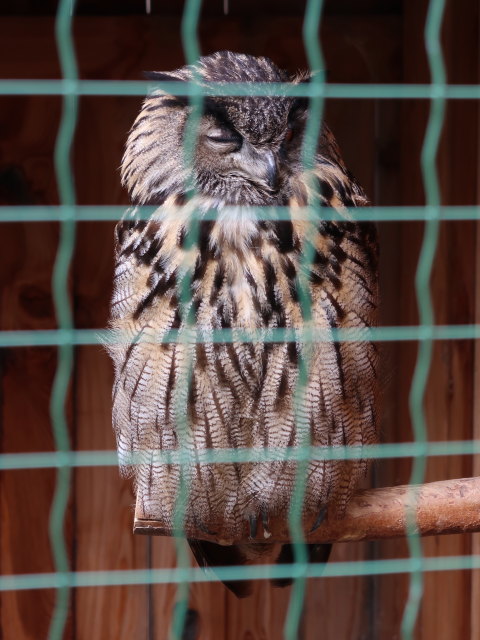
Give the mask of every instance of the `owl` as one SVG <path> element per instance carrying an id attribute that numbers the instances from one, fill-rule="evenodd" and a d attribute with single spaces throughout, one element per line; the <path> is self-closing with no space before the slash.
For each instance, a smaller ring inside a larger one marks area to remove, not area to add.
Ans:
<path id="1" fill-rule="evenodd" d="M 270 519 L 287 520 L 298 466 L 294 460 L 214 463 L 197 461 L 198 452 L 208 449 L 295 447 L 305 441 L 305 428 L 311 445 L 326 447 L 370 444 L 376 442 L 377 354 L 375 345 L 367 340 L 339 342 L 332 338 L 337 327 L 364 330 L 376 324 L 377 300 L 377 242 L 374 224 L 353 222 L 348 209 L 366 204 L 365 194 L 345 167 L 332 132 L 323 123 L 312 170 L 305 170 L 301 152 L 309 113 L 309 100 L 285 96 L 214 96 L 207 88 L 216 83 L 308 83 L 308 74 L 288 75 L 267 58 L 222 51 L 168 73 L 154 72 L 150 77 L 179 83 L 175 96 L 156 88 L 147 96 L 129 134 L 121 167 L 122 183 L 129 191 L 133 207 L 116 226 L 116 262 L 110 326 L 117 337 L 109 348 L 114 363 L 113 420 L 120 457 L 126 473 L 132 475 L 145 515 L 172 527 L 181 478 L 179 464 L 160 464 L 153 461 L 155 451 L 186 450 L 190 464 L 185 467 L 189 491 L 182 504 L 185 532 L 207 532 L 216 542 L 188 539 L 199 565 L 209 567 L 255 562 L 259 557 L 282 563 L 292 561 L 292 546 L 268 543 Z M 366 470 L 365 460 L 309 460 L 301 518 L 306 532 L 313 530 L 325 518 L 341 518 L 349 499 Z M 185 133 L 191 107 L 181 88 L 188 82 L 197 82 L 206 90 L 192 150 L 185 154 Z M 339 213 L 332 221 L 303 217 L 297 212 L 314 202 Z M 308 545 L 309 561 L 322 562 L 328 558 L 329 545 Z M 260 340 L 259 332 L 288 329 L 291 340 Z M 224 583 L 239 596 L 248 595 L 251 585 L 241 581 Z M 327 339 L 302 340 L 302 329 L 321 329 Z M 262 215 L 262 207 L 284 207 L 282 219 Z M 138 216 L 136 205 L 153 205 L 153 214 L 147 219 Z M 213 339 L 218 330 L 229 329 L 231 341 Z M 308 363 L 306 378 L 300 381 L 301 362 Z M 137 455 L 137 465 L 129 464 L 131 452 Z M 300 304 L 305 290 L 310 304 Z M 257 533 L 261 528 L 264 540 L 259 544 Z"/>

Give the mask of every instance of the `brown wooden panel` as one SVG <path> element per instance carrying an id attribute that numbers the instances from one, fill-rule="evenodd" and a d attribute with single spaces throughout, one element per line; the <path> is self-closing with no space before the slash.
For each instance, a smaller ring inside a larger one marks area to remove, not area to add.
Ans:
<path id="1" fill-rule="evenodd" d="M 429 438 L 437 440 L 459 440 L 472 438 L 474 343 L 470 341 L 452 341 L 437 346 L 426 404 L 426 409 L 429 420 Z M 432 281 L 432 290 L 435 296 L 437 321 L 444 324 L 470 323 L 474 321 L 475 296 L 474 284 L 476 247 L 474 222 L 444 223 L 439 242 L 439 250 Z M 448 105 L 446 126 L 439 159 L 439 169 L 443 199 L 446 204 L 472 204 L 476 202 L 478 143 L 478 113 L 475 103 L 453 103 Z M 472 574 L 467 570 L 425 576 L 425 595 L 419 620 L 419 638 L 428 640 L 433 637 L 446 640 L 456 635 L 466 638 L 470 637 L 470 611 L 473 604 L 470 600 Z M 478 61 L 478 3 L 471 0 L 463 0 L 458 3 L 448 2 L 445 19 L 444 38 L 448 77 L 452 82 L 473 83 L 478 81 L 478 64 L 472 64 L 472 59 Z M 457 473 L 472 474 L 472 458 L 462 456 L 429 460 L 427 479 L 448 478 Z M 468 555 L 471 551 L 471 536 L 455 536 L 447 540 L 442 538 L 426 541 L 425 550 L 426 555 Z M 436 611 L 448 608 L 449 617 L 435 615 Z"/>
<path id="2" fill-rule="evenodd" d="M 148 541 L 132 536 L 133 489 L 129 480 L 121 480 L 117 467 L 102 468 L 83 468 L 76 471 L 75 481 L 76 569 L 84 571 L 134 569 L 149 568 L 150 558 Z M 81 100 L 74 152 L 74 166 L 78 199 L 80 204 L 120 204 L 126 200 L 120 188 L 118 169 L 121 160 L 123 140 L 138 101 L 118 98 L 85 98 Z M 74 603 L 76 640 L 88 640 L 95 637 L 119 640 L 148 640 L 150 624 L 150 588 L 146 585 L 133 586 L 101 587 L 76 590 Z M 75 302 L 75 321 L 78 328 L 106 327 L 108 319 L 108 308 L 112 289 L 114 223 L 87 222 L 78 225 L 73 275 Z M 106 352 L 101 346 L 77 348 L 76 356 L 75 401 L 76 412 L 76 448 L 82 450 L 112 450 L 116 446 L 111 424 L 112 365 Z M 127 36 L 119 47 L 119 26 L 114 24 L 106 38 L 102 25 L 95 21 L 80 20 L 75 33 L 82 77 L 101 77 L 107 68 L 112 77 L 122 77 L 128 67 L 139 53 L 139 47 L 132 46 L 130 29 L 122 29 Z"/>
<path id="3" fill-rule="evenodd" d="M 471 439 L 472 434 L 472 396 L 473 344 L 465 341 L 436 343 L 425 403 L 429 440 Z M 475 235 L 473 224 L 463 223 L 443 223 L 432 278 L 432 288 L 437 322 L 441 324 L 473 322 L 474 288 Z M 438 166 L 444 204 L 474 204 L 476 181 L 475 159 L 477 150 L 476 132 L 478 124 L 475 105 L 457 102 L 448 107 Z M 416 637 L 426 640 L 433 638 L 470 637 L 470 604 L 470 572 L 456 572 L 425 574 L 424 594 L 417 627 Z M 460 61 L 462 56 L 471 56 L 477 45 L 477 6 L 467 0 L 460 5 L 449 3 L 444 30 L 444 41 L 450 80 L 456 82 L 475 82 L 475 65 Z M 422 204 L 424 195 L 420 167 L 420 152 L 425 132 L 429 104 L 410 100 L 403 105 L 402 179 L 404 204 Z M 416 323 L 417 317 L 413 281 L 422 234 L 421 224 L 404 223 L 397 239 L 401 258 L 395 315 L 400 324 Z M 387 411 L 393 420 L 386 423 L 389 440 L 408 440 L 412 437 L 408 409 L 408 395 L 415 358 L 415 345 L 401 345 L 396 362 L 397 370 L 394 374 L 395 403 Z M 406 2 L 404 27 L 404 82 L 429 82 L 425 56 L 423 31 L 426 3 Z M 394 637 L 398 634 L 408 586 L 408 576 L 389 576 L 379 579 L 377 629 L 378 637 Z M 467 457 L 429 459 L 426 480 L 439 480 L 472 473 L 471 460 Z M 425 556 L 468 554 L 471 549 L 471 536 L 450 536 L 425 540 L 423 545 Z M 382 483 L 408 480 L 409 465 L 401 461 L 389 461 L 380 465 Z M 400 557 L 409 553 L 401 543 L 381 543 L 380 554 L 384 557 Z M 443 610 L 449 610 L 449 616 L 438 615 Z"/>
<path id="4" fill-rule="evenodd" d="M 96 467 L 77 469 L 75 476 L 75 496 L 76 570 L 85 571 L 148 568 L 147 541 L 133 536 L 131 532 L 131 508 L 133 496 L 129 482 L 120 480 L 117 469 L 113 467 L 103 468 Z M 75 639 L 86 640 L 96 637 L 124 640 L 134 638 L 147 640 L 148 612 L 148 590 L 146 586 L 124 586 L 120 587 L 99 587 L 75 590 Z M 77 351 L 75 392 L 77 448 L 81 450 L 112 449 L 110 390 L 112 378 L 110 365 L 107 355 L 98 347 L 83 347 Z"/>
<path id="5" fill-rule="evenodd" d="M 1 137 L 0 148 L 0 203 L 16 205 L 55 202 L 56 190 L 52 172 L 52 131 L 59 118 L 59 99 L 44 97 L 35 99 L 4 98 L 0 106 Z M 1 224 L 2 249 L 0 256 L 0 326 L 1 330 L 24 329 L 50 329 L 56 326 L 50 290 L 51 273 L 58 240 L 58 229 L 56 224 Z M 0 352 L 1 378 L 0 451 L 4 453 L 50 451 L 53 445 L 49 406 L 51 386 L 56 367 L 56 349 L 49 347 L 37 348 L 5 349 Z M 0 475 L 0 570 L 2 574 L 49 572 L 54 570 L 48 534 L 48 520 L 57 474 L 52 470 L 3 471 Z M 0 594 L 0 636 L 6 640 L 24 640 L 47 636 L 55 599 L 54 590 L 6 592 Z M 71 545 L 72 523 L 67 511 L 66 528 L 67 546 Z M 37 113 L 43 111 L 47 127 L 39 127 Z M 67 623 L 65 638 L 72 638 L 71 619 Z"/>
<path id="6" fill-rule="evenodd" d="M 48 519 L 55 483 L 55 473 L 50 470 L 3 471 L 0 478 L 0 517 L 2 529 L 0 539 L 0 569 L 2 574 L 42 573 L 54 570 L 48 530 Z M 3 398 L 1 418 L 2 422 L 1 453 L 50 450 L 53 446 L 49 412 L 49 394 L 56 361 L 54 348 L 12 350 L 3 356 L 1 393 Z M 0 629 L 4 640 L 32 640 L 38 637 L 46 637 L 56 596 L 52 590 L 6 592 L 0 593 Z M 67 538 L 71 533 L 71 522 L 67 519 Z M 71 627 L 69 622 L 65 638 L 71 638 Z"/>

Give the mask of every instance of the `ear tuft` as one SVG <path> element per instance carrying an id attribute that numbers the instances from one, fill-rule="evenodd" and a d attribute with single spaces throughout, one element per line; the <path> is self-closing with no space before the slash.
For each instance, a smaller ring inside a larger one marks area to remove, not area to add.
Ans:
<path id="1" fill-rule="evenodd" d="M 290 80 L 294 84 L 302 84 L 309 83 L 311 80 L 312 75 L 310 71 L 298 71 L 298 72 L 292 75 Z"/>
<path id="2" fill-rule="evenodd" d="M 179 78 L 173 74 L 168 72 L 150 71 L 144 71 L 143 74 L 144 77 L 149 80 L 160 81 L 171 81 L 182 82 Z"/>
<path id="3" fill-rule="evenodd" d="M 290 110 L 290 119 L 293 119 L 299 112 L 307 110 L 309 105 L 309 97 L 298 97 L 294 99 L 292 106 Z M 298 71 L 297 73 L 291 76 L 291 83 L 297 85 L 310 83 L 313 74 L 309 71 Z"/>
<path id="4" fill-rule="evenodd" d="M 143 74 L 146 79 L 158 82 L 168 82 L 175 83 L 176 87 L 175 91 L 172 94 L 175 102 L 180 106 L 188 106 L 189 102 L 188 96 L 184 91 L 183 87 L 186 85 L 186 81 L 171 73 L 154 71 L 143 72 Z"/>
<path id="5" fill-rule="evenodd" d="M 309 83 L 316 77 L 318 77 L 319 73 L 318 71 L 299 71 L 291 76 L 291 82 L 294 84 L 305 84 Z M 330 74 L 329 69 L 324 69 L 323 72 L 325 81 L 327 81 Z"/>

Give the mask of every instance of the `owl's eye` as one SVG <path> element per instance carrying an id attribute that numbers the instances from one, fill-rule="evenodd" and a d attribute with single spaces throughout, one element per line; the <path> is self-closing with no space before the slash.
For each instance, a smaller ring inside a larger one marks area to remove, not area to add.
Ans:
<path id="1" fill-rule="evenodd" d="M 227 128 L 217 128 L 210 131 L 206 136 L 209 141 L 215 144 L 233 146 L 237 148 L 241 147 L 242 140 L 241 136 L 237 133 Z"/>
<path id="2" fill-rule="evenodd" d="M 284 141 L 287 143 L 288 143 L 292 140 L 294 136 L 294 132 L 292 127 L 290 126 L 288 126 L 286 133 L 284 137 Z"/>
<path id="3" fill-rule="evenodd" d="M 213 135 L 207 135 L 208 139 L 214 142 L 221 144 L 225 144 L 238 143 L 238 137 L 234 136 L 227 136 L 217 135 L 219 136 Z"/>

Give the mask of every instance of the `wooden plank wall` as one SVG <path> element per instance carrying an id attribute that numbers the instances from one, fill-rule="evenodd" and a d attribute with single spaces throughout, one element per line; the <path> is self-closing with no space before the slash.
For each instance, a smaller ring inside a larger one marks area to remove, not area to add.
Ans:
<path id="1" fill-rule="evenodd" d="M 333 101 L 327 105 L 327 119 L 337 135 L 347 161 L 376 204 L 422 204 L 423 198 L 418 158 L 425 127 L 426 104 L 366 101 Z M 115 468 L 86 468 L 75 472 L 66 528 L 74 570 L 114 569 L 175 566 L 172 541 L 131 535 L 133 495 L 129 483 L 121 480 Z M 423 52 L 422 8 L 416 0 L 406 1 L 404 16 L 330 17 L 325 22 L 323 38 L 330 82 L 370 82 L 428 81 Z M 408 584 L 405 577 L 317 579 L 309 584 L 301 638 L 352 639 L 397 638 Z M 4 98 L 0 106 L 0 195 L 2 204 L 56 203 L 57 195 L 51 162 L 61 103 L 53 97 Z M 82 78 L 136 79 L 143 69 L 170 69 L 182 64 L 178 19 L 133 17 L 125 18 L 77 18 L 75 36 Z M 49 283 L 58 239 L 57 224 L 2 224 L 1 237 L 6 240 L 0 256 L 0 329 L 53 328 L 55 324 Z M 170 585 L 79 589 L 73 592 L 65 639 L 74 640 L 166 639 L 176 591 Z M 48 407 L 51 382 L 57 361 L 54 348 L 5 350 L 1 354 L 0 451 L 47 451 L 53 448 Z M 126 133 L 139 107 L 140 98 L 82 98 L 74 155 L 76 185 L 79 204 L 124 204 L 127 200 L 119 185 L 118 168 Z M 23 573 L 53 570 L 46 526 L 56 474 L 51 471 L 19 471 L 0 474 L 0 573 Z M 258 583 L 253 600 L 237 601 L 219 584 L 194 585 L 191 590 L 189 639 L 280 639 L 290 592 Z M 432 439 L 456 439 L 472 437 L 473 347 L 471 343 L 438 344 L 427 404 Z M 105 352 L 97 346 L 76 349 L 75 371 L 68 403 L 72 441 L 77 450 L 114 448 L 110 423 L 111 366 Z M 100 328 L 106 325 L 112 273 L 112 223 L 80 223 L 71 280 L 76 327 Z M 200 25 L 204 53 L 223 48 L 269 55 L 279 64 L 293 70 L 306 65 L 299 19 L 270 17 L 248 24 L 238 18 L 206 19 Z M 433 284 L 438 316 L 442 322 L 473 322 L 475 238 L 472 223 L 444 224 Z M 385 324 L 416 323 L 416 309 L 412 286 L 422 229 L 421 224 L 381 224 L 383 312 Z M 59 77 L 52 19 L 8 18 L 0 22 L 0 77 Z M 472 204 L 476 198 L 477 110 L 463 103 L 450 108 L 440 164 L 445 203 Z M 426 588 L 417 635 L 420 640 L 461 637 L 475 639 L 470 633 L 470 573 L 457 572 L 426 577 Z M 0 639 L 24 640 L 46 637 L 55 596 L 52 591 L 2 593 L 0 601 Z M 384 441 L 410 440 L 411 434 L 406 400 L 415 356 L 415 344 L 387 348 L 390 383 L 385 390 Z M 466 42 L 476 45 L 474 1 L 460 0 L 462 11 L 450 9 L 445 30 L 450 74 L 455 82 L 476 82 Z M 333 560 L 407 556 L 403 541 L 377 544 L 336 545 Z M 372 481 L 378 485 L 408 481 L 409 461 L 386 461 L 374 466 Z M 473 537 L 452 536 L 425 543 L 428 555 L 469 553 Z M 471 474 L 470 459 L 429 463 L 429 480 Z"/>
<path id="2" fill-rule="evenodd" d="M 472 341 L 447 341 L 436 343 L 425 403 L 429 440 L 468 439 L 472 438 L 474 345 Z M 436 319 L 439 324 L 466 324 L 474 322 L 476 245 L 474 222 L 444 222 L 442 226 L 431 283 Z M 438 164 L 443 204 L 467 205 L 476 203 L 478 153 L 478 106 L 467 101 L 448 104 Z M 471 611 L 477 606 L 471 598 L 471 571 L 425 574 L 423 599 L 415 636 L 421 640 L 476 637 L 470 626 Z M 478 8 L 476 3 L 464 0 L 458 4 L 448 3 L 443 32 L 448 76 L 450 83 L 478 83 Z M 424 204 L 424 195 L 419 160 L 429 109 L 427 102 L 407 101 L 402 104 L 401 203 L 405 205 Z M 401 259 L 398 286 L 389 309 L 400 324 L 415 324 L 417 320 L 416 302 L 413 295 L 414 277 L 424 226 L 417 223 L 399 224 L 395 245 Z M 408 411 L 408 394 L 416 353 L 416 346 L 406 344 L 397 349 L 393 379 L 389 389 L 384 439 L 388 441 L 409 441 L 412 436 Z M 423 28 L 427 2 L 405 2 L 403 64 L 405 82 L 429 82 L 429 74 L 424 48 Z M 387 576 L 377 580 L 376 630 L 379 638 L 396 636 L 408 588 L 407 576 Z M 473 473 L 472 458 L 460 456 L 428 459 L 427 480 L 467 476 Z M 472 540 L 476 535 L 427 538 L 422 545 L 426 556 L 468 554 L 472 552 Z M 397 484 L 409 480 L 410 461 L 395 460 L 378 464 L 378 481 L 380 485 Z M 409 555 L 404 541 L 389 541 L 376 544 L 378 557 L 400 557 Z M 387 289 L 388 268 L 384 273 L 383 292 Z M 438 615 L 448 609 L 448 616 Z"/>

